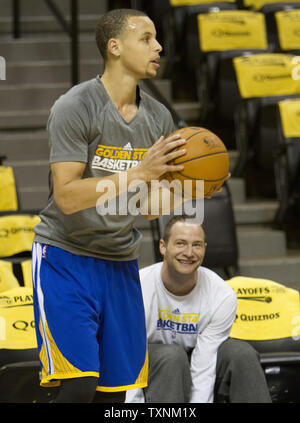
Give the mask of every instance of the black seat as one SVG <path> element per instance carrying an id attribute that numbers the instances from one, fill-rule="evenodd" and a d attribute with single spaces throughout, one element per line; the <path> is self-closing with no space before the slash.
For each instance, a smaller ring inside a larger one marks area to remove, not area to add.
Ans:
<path id="1" fill-rule="evenodd" d="M 297 353 L 293 352 L 269 353 L 264 353 L 260 354 L 260 361 L 265 373 L 267 382 L 272 400 L 273 403 L 299 403 L 300 377 L 299 379 L 300 365 L 300 351 Z"/>
<path id="2" fill-rule="evenodd" d="M 300 50 L 300 44 L 296 49 L 288 48 L 284 48 L 280 42 L 279 30 L 278 25 L 276 20 L 276 16 L 277 12 L 284 11 L 291 11 L 295 10 L 296 11 L 300 9 L 300 2 L 275 2 L 273 3 L 266 4 L 262 6 L 261 11 L 266 17 L 267 32 L 268 36 L 268 41 L 272 51 L 283 52 L 281 51 L 290 52 L 294 52 L 296 55 Z"/>
<path id="3" fill-rule="evenodd" d="M 264 15 L 257 12 L 236 10 L 236 4 L 227 3 L 220 10 L 209 13 L 203 13 L 198 23 L 197 13 L 189 15 L 187 19 L 185 48 L 187 65 L 194 71 L 198 97 L 201 104 L 201 110 L 200 121 L 203 121 L 203 126 L 209 127 L 214 131 L 219 133 L 227 148 L 236 148 L 235 121 L 235 114 L 240 106 L 241 98 L 233 64 L 233 58 L 239 56 L 265 52 L 269 51 L 267 40 Z M 237 19 L 242 20 L 244 24 L 248 25 L 250 21 L 256 19 L 256 34 L 253 30 L 253 24 L 245 32 L 248 36 L 243 36 L 240 28 L 241 26 Z M 228 19 L 232 19 L 230 30 L 222 27 L 223 23 L 228 25 Z M 222 42 L 223 38 L 227 41 Z"/>
<path id="4" fill-rule="evenodd" d="M 20 286 L 30 286 L 30 277 L 27 266 L 31 260 L 31 252 L 34 235 L 34 227 L 40 220 L 39 215 L 38 217 L 39 210 L 25 210 L 27 211 L 4 212 L 0 212 L 0 229 L 3 233 L 7 233 L 7 236 L 1 238 L 0 249 L 0 260 L 8 262 L 12 264 L 13 272 L 18 281 Z"/>
<path id="5" fill-rule="evenodd" d="M 235 131 L 238 151 L 240 156 L 236 167 L 232 173 L 235 176 L 244 176 L 250 161 L 268 170 L 270 177 L 270 165 L 273 160 L 273 146 L 279 142 L 276 139 L 277 129 L 274 114 L 278 101 L 290 98 L 298 98 L 300 95 L 300 86 L 293 78 L 292 72 L 293 66 L 291 59 L 294 56 L 284 53 L 267 53 L 234 58 L 235 71 L 242 99 L 235 114 Z M 274 188 L 272 195 L 272 191 L 269 196 L 274 196 Z M 260 182 L 255 186 L 259 187 Z M 256 172 L 255 166 L 253 172 Z M 254 180 L 251 185 L 254 186 Z M 239 71 L 236 70 L 240 67 Z"/>
<path id="6" fill-rule="evenodd" d="M 247 134 L 242 143 L 241 154 L 243 159 L 239 162 L 240 172 L 237 168 L 235 174 L 240 175 L 244 172 L 248 163 L 248 170 L 245 176 L 248 196 L 254 197 L 283 198 L 282 185 L 284 172 L 288 172 L 289 176 L 285 181 L 289 187 L 294 177 L 295 165 L 291 164 L 295 161 L 297 145 L 283 138 L 278 106 L 278 103 L 283 100 L 292 99 L 297 99 L 299 96 L 273 96 L 253 99 L 253 101 L 248 103 L 248 108 L 252 105 L 252 116 L 248 119 Z M 290 149 L 286 148 L 289 144 Z M 289 161 L 290 165 L 286 162 Z"/>
<path id="7" fill-rule="evenodd" d="M 20 287 L 1 292 L 0 316 L 3 327 L 1 333 L 6 332 L 6 337 L 1 336 L 0 345 L 0 403 L 35 402 L 49 402 L 55 393 L 49 389 L 40 387 L 40 364 L 34 324 L 34 315 L 32 293 L 32 288 Z"/>
<path id="8" fill-rule="evenodd" d="M 276 120 L 277 124 L 277 136 L 280 140 L 280 145 L 274 163 L 276 189 L 276 193 L 279 203 L 279 207 L 275 217 L 274 226 L 286 232 L 288 245 L 291 248 L 299 248 L 300 242 L 300 175 L 300 125 L 296 125 L 298 115 L 300 108 L 300 96 L 298 100 L 288 100 L 278 103 L 277 108 Z M 289 106 L 296 107 L 292 113 Z M 288 122 L 292 125 L 288 127 Z"/>
<path id="9" fill-rule="evenodd" d="M 219 272 L 222 270 L 227 278 L 240 273 L 238 262 L 239 255 L 236 228 L 230 193 L 228 186 L 225 184 L 221 192 L 215 194 L 209 199 L 204 199 L 204 218 L 203 227 L 205 231 L 207 244 L 206 252 L 203 263 L 203 266 L 213 269 Z"/>
<path id="10" fill-rule="evenodd" d="M 44 388 L 40 387 L 39 375 L 40 367 L 39 361 L 36 360 L 32 361 L 27 361 L 11 363 L 0 366 L 0 403 L 47 403 L 54 399 L 54 398 L 57 393 L 57 388 Z"/>

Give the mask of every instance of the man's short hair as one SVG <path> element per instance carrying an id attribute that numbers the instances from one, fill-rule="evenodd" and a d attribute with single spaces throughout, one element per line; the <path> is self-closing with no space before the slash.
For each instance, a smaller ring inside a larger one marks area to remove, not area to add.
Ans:
<path id="1" fill-rule="evenodd" d="M 96 24 L 95 37 L 98 48 L 104 60 L 108 59 L 107 58 L 107 48 L 108 42 L 111 38 L 115 38 L 119 37 L 122 33 L 129 17 L 134 16 L 147 16 L 144 12 L 133 9 L 114 9 L 101 16 Z"/>
<path id="2" fill-rule="evenodd" d="M 169 220 L 165 226 L 162 237 L 166 245 L 168 243 L 170 236 L 171 229 L 175 223 L 179 222 L 184 222 L 191 223 L 197 225 L 202 228 L 205 238 L 205 234 L 203 226 L 195 219 L 187 215 L 182 214 L 184 215 L 175 215 Z"/>

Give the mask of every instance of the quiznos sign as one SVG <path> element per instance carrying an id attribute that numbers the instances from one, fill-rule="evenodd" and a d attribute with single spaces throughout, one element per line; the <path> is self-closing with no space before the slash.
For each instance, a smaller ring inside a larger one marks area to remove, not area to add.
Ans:
<path id="1" fill-rule="evenodd" d="M 278 283 L 269 280 L 263 279 L 243 277 L 236 277 L 227 281 L 236 293 L 238 301 L 236 316 L 230 335 L 233 338 L 248 340 L 265 340 L 278 339 L 292 337 L 298 338 L 300 334 L 300 329 L 298 319 L 300 315 L 299 298 L 299 291 L 288 288 Z"/>

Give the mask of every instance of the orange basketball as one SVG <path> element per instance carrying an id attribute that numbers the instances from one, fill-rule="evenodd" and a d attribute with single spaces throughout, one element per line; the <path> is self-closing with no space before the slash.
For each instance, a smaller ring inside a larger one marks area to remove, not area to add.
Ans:
<path id="1" fill-rule="evenodd" d="M 180 133 L 182 138 L 186 140 L 186 144 L 182 148 L 186 148 L 186 153 L 172 162 L 172 164 L 184 164 L 184 170 L 170 173 L 164 176 L 170 181 L 178 179 L 184 187 L 184 180 L 193 180 L 191 181 L 204 180 L 204 196 L 207 197 L 219 190 L 229 175 L 229 158 L 227 150 L 224 144 L 217 135 L 207 129 L 199 127 L 185 127 L 173 132 L 173 134 Z M 197 198 L 196 191 L 196 186 L 195 182 L 192 185 L 192 199 Z"/>

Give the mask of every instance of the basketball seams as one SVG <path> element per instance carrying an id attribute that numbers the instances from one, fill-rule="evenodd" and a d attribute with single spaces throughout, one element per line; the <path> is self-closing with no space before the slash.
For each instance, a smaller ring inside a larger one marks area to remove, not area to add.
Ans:
<path id="1" fill-rule="evenodd" d="M 188 141 L 193 137 L 199 134 L 199 133 L 206 132 L 208 132 L 206 130 L 203 130 L 199 131 L 193 134 L 186 138 L 185 137 L 186 141 Z M 183 133 L 182 135 L 184 135 Z"/>
<path id="2" fill-rule="evenodd" d="M 170 172 L 166 177 L 170 182 L 177 179 L 183 184 L 185 180 L 198 181 L 196 180 L 203 181 L 204 185 L 204 195 L 207 193 L 212 194 L 222 186 L 224 182 L 228 177 L 229 165 L 229 161 L 227 149 L 220 138 L 215 134 L 205 128 L 188 127 L 175 132 L 180 133 L 182 138 L 186 139 L 186 147 L 187 153 L 179 158 L 170 161 L 170 164 L 185 165 L 185 170 Z M 209 136 L 213 135 L 221 143 L 218 143 L 213 139 L 205 141 L 206 137 L 206 132 Z M 219 177 L 223 172 L 227 174 L 223 177 Z M 193 196 L 195 195 L 194 188 L 193 189 Z M 214 178 L 212 179 L 207 179 L 207 177 Z M 192 137 L 196 137 L 194 141 Z"/>
<path id="3" fill-rule="evenodd" d="M 215 180 L 207 179 L 200 179 L 189 176 L 182 173 L 182 172 L 177 171 L 172 173 L 175 174 L 173 175 L 177 174 L 185 178 L 187 178 L 187 180 L 203 180 L 205 182 L 219 182 L 226 179 L 228 176 L 228 174 L 226 174 L 226 176 L 219 178 Z M 173 179 L 175 179 L 174 177 Z"/>
<path id="4" fill-rule="evenodd" d="M 222 154 L 227 154 L 227 152 L 225 151 L 219 151 L 221 152 L 216 152 L 208 154 L 206 154 L 188 159 L 184 161 L 180 162 L 176 161 L 175 163 L 176 165 L 178 164 L 182 164 L 187 163 L 191 161 L 203 158 L 212 156 Z"/>

